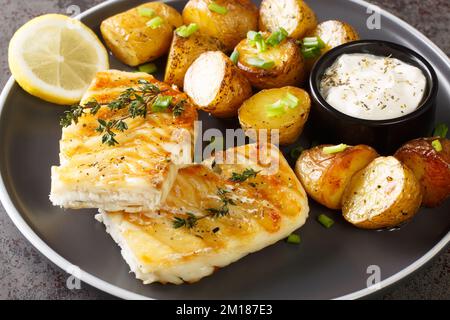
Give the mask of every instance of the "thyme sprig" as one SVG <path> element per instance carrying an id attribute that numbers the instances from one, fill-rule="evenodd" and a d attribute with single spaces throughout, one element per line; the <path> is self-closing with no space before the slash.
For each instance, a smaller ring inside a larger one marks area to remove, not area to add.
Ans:
<path id="1" fill-rule="evenodd" d="M 235 182 L 240 183 L 244 182 L 251 178 L 256 178 L 256 177 L 258 173 L 259 175 L 260 171 L 256 171 L 251 168 L 247 168 L 241 173 L 239 173 L 233 172 L 231 178 L 229 179 L 231 182 Z"/>
<path id="2" fill-rule="evenodd" d="M 65 112 L 60 121 L 60 126 L 67 127 L 73 124 L 78 124 L 80 118 L 86 114 L 96 115 L 101 107 L 105 106 L 114 111 L 122 110 L 127 108 L 127 114 L 119 118 L 110 120 L 98 119 L 98 126 L 96 131 L 102 134 L 102 143 L 113 146 L 119 143 L 115 138 L 118 132 L 123 132 L 129 129 L 125 120 L 139 117 L 146 118 L 150 107 L 152 112 L 163 112 L 172 107 L 173 116 L 179 117 L 183 114 L 186 102 L 185 99 L 172 104 L 173 97 L 162 95 L 166 90 L 161 90 L 158 86 L 142 79 L 138 81 L 140 86 L 136 89 L 132 88 L 128 88 L 123 92 L 114 100 L 106 104 L 100 104 L 94 99 L 90 101 L 83 106 L 79 105 L 75 105 Z"/>
<path id="3" fill-rule="evenodd" d="M 174 219 L 172 223 L 174 228 L 177 229 L 185 227 L 189 229 L 195 228 L 199 221 L 208 218 L 214 218 L 218 219 L 229 215 L 230 211 L 229 205 L 236 205 L 234 201 L 227 195 L 231 192 L 218 187 L 217 194 L 220 198 L 222 205 L 218 208 L 210 208 L 206 209 L 207 214 L 203 216 L 199 217 L 191 213 L 186 213 L 187 217 L 185 218 L 177 216 Z"/>

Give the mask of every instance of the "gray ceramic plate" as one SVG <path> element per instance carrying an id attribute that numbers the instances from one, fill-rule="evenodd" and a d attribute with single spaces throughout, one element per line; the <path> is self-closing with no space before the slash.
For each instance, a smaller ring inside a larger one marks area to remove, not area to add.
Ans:
<path id="1" fill-rule="evenodd" d="M 58 141 L 61 131 L 58 122 L 64 108 L 46 103 L 27 94 L 11 79 L 3 91 L 0 102 L 0 169 L 1 175 L 0 194 L 3 205 L 18 228 L 43 254 L 66 271 L 73 271 L 72 264 L 81 268 L 77 274 L 82 280 L 102 290 L 123 298 L 182 299 L 301 299 L 357 298 L 369 295 L 398 281 L 419 268 L 442 250 L 450 241 L 450 202 L 435 210 L 423 210 L 412 222 L 395 232 L 371 232 L 359 230 L 346 223 L 335 214 L 316 204 L 311 204 L 311 218 L 300 231 L 302 242 L 300 246 L 290 245 L 282 242 L 251 255 L 203 280 L 197 284 L 177 286 L 150 285 L 146 287 L 136 280 L 121 257 L 120 250 L 105 231 L 103 226 L 92 218 L 95 211 L 74 212 L 61 210 L 51 205 L 48 199 L 50 187 L 50 166 L 58 163 Z M 368 4 L 358 0 L 316 0 L 310 2 L 321 20 L 336 18 L 349 22 L 360 31 L 362 38 L 370 38 L 388 40 L 406 45 L 423 54 L 434 66 L 439 75 L 440 85 L 438 118 L 450 124 L 450 61 L 438 48 L 411 26 L 382 10 L 382 30 L 368 30 L 366 26 Z M 96 31 L 103 19 L 136 5 L 140 1 L 120 0 L 107 2 L 82 14 L 81 19 Z M 382 282 L 376 287 L 367 289 L 368 267 L 373 265 L 380 266 Z M 326 230 L 314 220 L 320 212 L 336 216 L 337 223 L 332 229 Z M 219 122 L 204 116 L 204 126 L 212 127 L 236 126 L 234 122 Z M 127 69 L 113 58 L 111 58 L 112 68 Z M 186 1 L 168 1 L 180 10 Z"/>

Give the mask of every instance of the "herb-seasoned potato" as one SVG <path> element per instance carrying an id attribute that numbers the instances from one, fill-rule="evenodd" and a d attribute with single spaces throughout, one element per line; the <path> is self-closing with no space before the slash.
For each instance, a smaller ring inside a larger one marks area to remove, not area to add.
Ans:
<path id="1" fill-rule="evenodd" d="M 282 145 L 292 144 L 296 141 L 302 132 L 309 115 L 311 105 L 311 101 L 308 93 L 301 89 L 294 87 L 286 87 L 282 88 L 263 90 L 244 102 L 239 110 L 239 120 L 242 127 L 246 134 L 257 141 L 259 130 L 263 129 L 267 130 L 267 137 L 270 138 L 272 130 L 279 130 L 279 143 Z"/>
<path id="2" fill-rule="evenodd" d="M 354 175 L 344 193 L 343 200 L 343 213 L 344 217 L 347 221 L 360 228 L 367 229 L 379 229 L 395 227 L 409 220 L 416 214 L 420 207 L 422 199 L 421 188 L 419 183 L 411 170 L 394 157 L 379 157 L 365 168 Z"/>
<path id="3" fill-rule="evenodd" d="M 103 21 L 101 25 L 101 32 L 106 43 L 109 48 L 116 57 L 127 65 L 134 66 L 157 59 L 168 52 L 170 46 L 174 29 L 182 25 L 183 21 L 181 15 L 173 8 L 163 3 L 157 2 L 150 2 L 111 17 Z M 150 22 L 153 22 L 152 26 L 146 25 Z"/>
<path id="4" fill-rule="evenodd" d="M 219 39 L 225 46 L 227 51 L 231 51 L 246 35 L 248 31 L 257 29 L 258 23 L 258 8 L 253 4 L 251 0 L 215 0 L 214 2 L 210 0 L 190 0 L 186 5 L 183 11 L 183 19 L 186 24 L 195 23 L 199 26 L 200 32 Z M 219 7 L 215 11 L 213 6 Z"/>
<path id="5" fill-rule="evenodd" d="M 318 37 L 325 43 L 325 47 L 321 49 L 321 55 L 334 48 L 343 44 L 360 39 L 359 35 L 353 27 L 347 23 L 342 21 L 333 20 L 330 20 L 319 23 L 317 27 L 306 35 L 309 37 Z M 309 59 L 306 59 L 306 63 L 309 70 L 310 70 L 318 58 L 313 58 Z"/>
<path id="6" fill-rule="evenodd" d="M 395 157 L 401 161 L 413 171 L 416 177 L 421 184 L 423 196 L 423 205 L 429 207 L 435 207 L 439 205 L 450 196 L 450 142 L 448 139 L 434 138 L 421 138 L 407 143 L 396 152 Z M 438 151 L 432 146 L 433 141 L 439 141 L 442 148 L 442 151 Z"/>
<path id="7" fill-rule="evenodd" d="M 223 52 L 217 51 L 211 51 L 202 54 L 195 60 L 186 73 L 184 83 L 184 91 L 200 109 L 210 113 L 215 116 L 220 118 L 224 118 L 236 116 L 239 108 L 243 102 L 252 95 L 252 89 L 249 82 L 231 60 Z"/>
<path id="8" fill-rule="evenodd" d="M 295 171 L 306 190 L 309 196 L 321 204 L 331 209 L 342 209 L 342 198 L 344 191 L 354 174 L 364 168 L 380 155 L 371 147 L 364 145 L 360 145 L 346 148 L 344 151 L 331 154 L 324 152 L 324 147 L 329 147 L 329 145 L 321 145 L 305 151 L 301 155 L 296 164 Z"/>
<path id="9" fill-rule="evenodd" d="M 236 52 L 239 52 L 238 62 L 238 66 L 254 87 L 261 89 L 280 88 L 286 86 L 300 86 L 304 81 L 306 77 L 304 59 L 295 40 L 291 38 L 287 38 L 280 43 L 274 46 L 267 46 L 266 50 L 262 52 L 255 46 L 253 45 L 251 40 L 247 39 L 242 40 L 236 48 Z M 263 38 L 267 40 L 271 33 L 262 33 Z M 255 59 L 262 64 L 257 66 L 253 61 Z"/>
<path id="10" fill-rule="evenodd" d="M 187 37 L 183 37 L 174 32 L 174 35 L 169 53 L 165 74 L 164 82 L 177 85 L 181 90 L 183 87 L 185 74 L 190 66 L 202 53 L 209 51 L 220 51 L 224 50 L 223 44 L 216 38 L 201 34 L 197 32 Z"/>
<path id="11" fill-rule="evenodd" d="M 266 31 L 273 32 L 277 30 L 281 27 L 287 31 L 290 37 L 297 39 L 301 39 L 309 32 L 317 26 L 317 19 L 315 14 L 311 8 L 302 0 L 263 0 L 260 9 L 260 14 L 259 27 L 261 31 Z"/>

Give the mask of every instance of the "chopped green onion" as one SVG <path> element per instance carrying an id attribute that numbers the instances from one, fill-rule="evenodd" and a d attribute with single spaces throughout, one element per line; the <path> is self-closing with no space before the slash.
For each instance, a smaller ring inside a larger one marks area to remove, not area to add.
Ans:
<path id="1" fill-rule="evenodd" d="M 252 66 L 257 67 L 263 69 L 269 69 L 273 68 L 275 64 L 274 61 L 267 61 L 257 57 L 252 57 L 247 59 L 247 63 Z"/>
<path id="2" fill-rule="evenodd" d="M 291 150 L 290 155 L 290 156 L 293 160 L 297 160 L 300 156 L 304 150 L 304 148 L 300 146 L 297 147 Z"/>
<path id="3" fill-rule="evenodd" d="M 323 148 L 323 152 L 326 154 L 333 154 L 342 152 L 346 150 L 349 146 L 345 144 L 340 144 L 335 146 L 325 147 Z"/>
<path id="4" fill-rule="evenodd" d="M 301 49 L 303 56 L 307 59 L 311 59 L 319 57 L 321 54 L 321 49 L 325 48 L 325 43 L 319 38 L 321 37 L 307 37 L 302 40 L 301 45 L 302 43 L 302 51 Z"/>
<path id="5" fill-rule="evenodd" d="M 259 40 L 261 41 L 256 41 L 255 43 L 257 48 L 259 52 L 263 52 L 267 50 L 267 45 L 265 41 L 263 40 Z"/>
<path id="6" fill-rule="evenodd" d="M 263 52 L 267 50 L 267 45 L 261 33 L 259 32 L 253 31 L 249 31 L 247 34 L 247 38 L 250 45 L 252 46 L 256 46 L 259 52 Z"/>
<path id="7" fill-rule="evenodd" d="M 324 214 L 320 214 L 318 218 L 318 222 L 322 224 L 323 226 L 327 228 L 331 228 L 334 224 L 334 220 L 333 220 Z"/>
<path id="8" fill-rule="evenodd" d="M 274 46 L 278 45 L 282 42 L 288 37 L 288 33 L 285 29 L 280 27 L 279 30 L 273 33 L 268 37 L 266 41 L 270 46 Z"/>
<path id="9" fill-rule="evenodd" d="M 267 106 L 267 115 L 269 118 L 278 116 L 282 115 L 286 113 L 286 108 L 288 108 L 295 109 L 298 105 L 299 101 L 298 98 L 290 93 L 287 93 L 287 95 L 281 99 L 272 104 Z"/>
<path id="10" fill-rule="evenodd" d="M 286 113 L 285 106 L 285 105 L 282 100 L 279 100 L 272 104 L 267 106 L 267 108 L 266 113 L 269 118 L 280 116 Z"/>
<path id="11" fill-rule="evenodd" d="M 164 22 L 164 20 L 160 17 L 158 16 L 152 19 L 147 22 L 147 26 L 153 29 L 156 29 L 160 27 Z"/>
<path id="12" fill-rule="evenodd" d="M 249 31 L 247 34 L 247 39 L 253 41 L 259 41 L 263 40 L 262 34 L 259 32 L 253 31 Z"/>
<path id="13" fill-rule="evenodd" d="M 230 58 L 234 64 L 237 64 L 239 59 L 239 57 L 240 55 L 238 50 L 236 48 L 231 55 Z"/>
<path id="14" fill-rule="evenodd" d="M 319 49 L 315 47 L 308 48 L 306 47 L 302 47 L 301 51 L 304 57 L 304 58 L 309 59 L 313 59 L 319 57 L 321 53 L 320 49 Z"/>
<path id="15" fill-rule="evenodd" d="M 299 99 L 297 97 L 290 93 L 286 93 L 288 94 L 283 98 L 283 100 L 289 108 L 294 109 L 298 106 L 299 102 Z"/>
<path id="16" fill-rule="evenodd" d="M 317 48 L 322 49 L 325 47 L 325 43 L 319 38 L 321 37 L 307 37 L 303 39 L 303 46 L 309 48 Z"/>
<path id="17" fill-rule="evenodd" d="M 291 236 L 290 234 L 286 240 L 287 243 L 292 244 L 299 244 L 301 243 L 301 239 L 299 235 L 295 234 L 291 234 Z"/>
<path id="18" fill-rule="evenodd" d="M 214 2 L 212 2 L 208 5 L 208 9 L 213 12 L 223 15 L 224 15 L 228 13 L 228 9 L 225 7 L 221 6 Z"/>
<path id="19" fill-rule="evenodd" d="M 447 125 L 445 124 L 438 124 L 435 129 L 433 135 L 435 137 L 437 137 L 446 138 L 448 131 L 449 130 Z"/>
<path id="20" fill-rule="evenodd" d="M 432 143 L 433 148 L 438 152 L 441 152 L 443 149 L 441 142 L 438 140 L 434 140 Z"/>
<path id="21" fill-rule="evenodd" d="M 152 111 L 155 112 L 162 112 L 168 109 L 172 100 L 173 97 L 171 96 L 167 96 L 159 95 L 154 103 L 153 103 L 152 107 Z"/>
<path id="22" fill-rule="evenodd" d="M 139 72 L 143 72 L 151 74 L 157 71 L 157 67 L 156 65 L 152 63 L 147 63 L 149 64 L 145 64 L 138 67 Z"/>
<path id="23" fill-rule="evenodd" d="M 196 23 L 192 23 L 188 25 L 184 25 L 176 29 L 177 36 L 178 35 L 182 37 L 187 38 L 193 34 L 198 31 L 199 28 L 197 24 Z"/>
<path id="24" fill-rule="evenodd" d="M 150 18 L 154 16 L 155 15 L 155 11 L 153 9 L 144 7 L 139 7 L 138 10 L 138 14 L 143 17 L 146 17 Z"/>

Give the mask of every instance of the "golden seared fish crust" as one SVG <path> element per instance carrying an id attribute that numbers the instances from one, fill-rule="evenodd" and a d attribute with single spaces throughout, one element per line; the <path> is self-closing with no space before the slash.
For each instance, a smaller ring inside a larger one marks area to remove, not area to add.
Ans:
<path id="1" fill-rule="evenodd" d="M 128 110 L 113 111 L 106 106 L 102 107 L 95 116 L 88 111 L 80 118 L 78 123 L 63 129 L 60 144 L 60 166 L 52 167 L 52 181 L 50 198 L 53 204 L 67 208 L 98 208 L 106 210 L 124 210 L 130 212 L 153 209 L 159 205 L 165 198 L 177 173 L 178 164 L 192 163 L 192 147 L 194 131 L 194 122 L 198 117 L 195 109 L 184 94 L 154 79 L 151 75 L 144 73 L 130 73 L 112 70 L 98 73 L 82 101 L 82 106 L 94 99 L 101 104 L 106 104 L 114 100 L 128 88 L 139 88 L 138 80 L 145 80 L 158 86 L 164 94 L 173 96 L 173 103 L 186 100 L 183 113 L 178 117 L 174 116 L 172 110 L 155 113 L 149 112 L 145 119 L 141 117 L 125 119 L 128 129 L 123 132 L 118 132 L 116 138 L 118 144 L 112 147 L 102 143 L 102 134 L 96 131 L 99 119 L 109 120 L 120 118 Z"/>
<path id="2" fill-rule="evenodd" d="M 123 256 L 136 276 L 147 284 L 155 282 L 179 284 L 195 282 L 211 274 L 218 268 L 224 267 L 251 253 L 262 249 L 286 237 L 305 223 L 309 211 L 307 197 L 299 181 L 277 148 L 272 146 L 267 161 L 251 160 L 251 156 L 265 151 L 260 146 L 248 145 L 232 150 L 236 151 L 238 164 L 216 164 L 212 170 L 210 166 L 213 161 L 208 161 L 201 165 L 193 165 L 180 169 L 178 175 L 163 207 L 158 211 L 131 214 L 120 212 L 102 212 L 97 218 L 105 224 L 108 231 L 121 248 Z M 230 180 L 234 173 L 242 173 L 247 169 L 252 169 L 258 174 L 243 182 L 234 182 Z M 177 218 L 187 219 L 194 216 L 197 222 L 188 227 L 175 223 Z M 229 212 L 215 217 L 210 211 L 224 208 L 224 198 Z M 279 169 L 277 163 L 279 157 Z"/>

